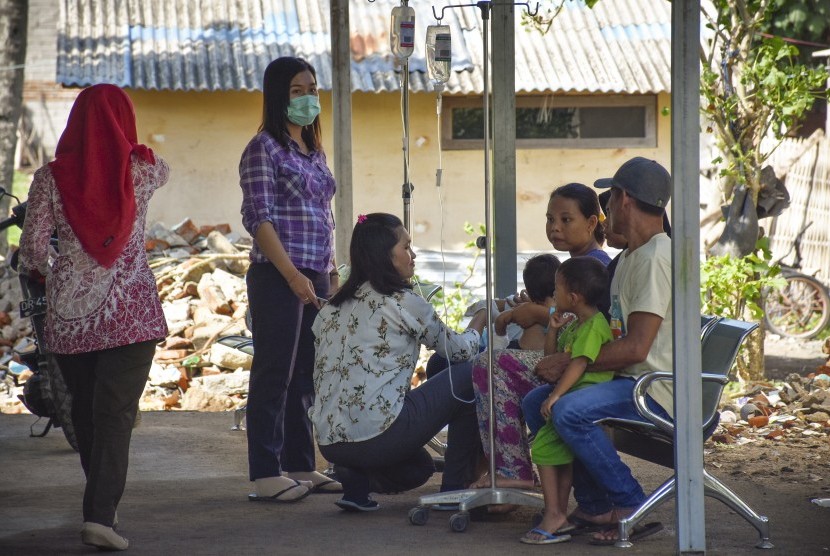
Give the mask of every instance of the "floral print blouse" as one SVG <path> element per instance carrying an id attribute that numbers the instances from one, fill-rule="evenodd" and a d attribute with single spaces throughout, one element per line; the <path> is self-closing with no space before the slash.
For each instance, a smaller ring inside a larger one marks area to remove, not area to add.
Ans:
<path id="1" fill-rule="evenodd" d="M 356 297 L 336 306 L 324 305 L 313 324 L 316 351 L 314 372 L 315 402 L 309 412 L 320 446 L 341 442 L 358 442 L 373 438 L 387 429 L 398 416 L 411 385 L 411 378 L 418 360 L 421 344 L 454 362 L 467 360 L 477 353 L 480 339 L 478 331 L 470 330 L 460 333 L 450 329 L 440 320 L 431 304 L 410 289 L 391 295 L 382 295 L 365 282 L 356 292 Z"/>
<path id="2" fill-rule="evenodd" d="M 21 237 L 20 264 L 27 269 L 38 269 L 46 278 L 47 309 L 45 332 L 47 348 L 53 353 L 66 354 L 86 353 L 151 340 L 163 340 L 168 331 L 153 275 L 146 257 L 144 236 L 147 207 L 153 193 L 168 181 L 169 171 L 167 163 L 157 156 L 155 166 L 134 157 L 131 168 L 135 191 L 136 217 L 131 236 L 123 251 L 111 268 L 105 268 L 83 250 L 80 242 L 67 221 L 60 195 L 48 164 L 35 173 L 29 193 L 25 226 Z M 59 252 L 51 264 L 49 238 L 56 229 L 59 243 Z"/>

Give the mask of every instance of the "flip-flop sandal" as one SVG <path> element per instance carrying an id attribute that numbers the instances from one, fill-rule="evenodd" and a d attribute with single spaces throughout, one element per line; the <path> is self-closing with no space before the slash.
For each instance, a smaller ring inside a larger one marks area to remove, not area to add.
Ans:
<path id="1" fill-rule="evenodd" d="M 643 525 L 638 525 L 634 527 L 629 536 L 629 540 L 633 542 L 641 540 L 662 530 L 664 525 L 660 522 L 653 522 Z M 613 531 L 618 534 L 613 538 L 609 539 L 593 537 L 588 544 L 602 546 L 613 546 L 619 539 L 618 530 L 618 526 L 606 528 L 604 532 L 609 532 Z"/>
<path id="2" fill-rule="evenodd" d="M 549 532 L 539 528 L 533 528 L 520 538 L 520 542 L 527 544 L 538 545 L 542 545 L 555 544 L 572 540 L 569 534 L 557 534 Z M 537 535 L 541 538 L 535 538 L 531 535 Z"/>
<path id="3" fill-rule="evenodd" d="M 370 512 L 379 510 L 380 506 L 378 502 L 370 499 L 366 502 L 359 504 L 353 501 L 344 499 L 340 499 L 334 503 L 342 509 L 349 512 Z"/>
<path id="4" fill-rule="evenodd" d="M 249 494 L 248 497 L 249 501 L 254 502 L 265 502 L 288 503 L 292 503 L 301 500 L 311 494 L 311 489 L 308 489 L 295 480 L 295 484 L 284 489 L 271 496 L 259 496 L 255 494 Z M 296 488 L 306 488 L 305 492 L 299 496 L 294 498 L 281 498 L 282 495 Z"/>
<path id="5" fill-rule="evenodd" d="M 574 532 L 578 527 L 570 523 L 566 523 L 566 524 L 557 529 L 554 533 L 558 535 L 569 534 Z"/>
<path id="6" fill-rule="evenodd" d="M 607 530 L 609 526 L 608 524 L 599 524 L 577 516 L 570 516 L 568 519 L 569 523 L 574 527 L 568 532 L 573 535 L 582 535 Z"/>
<path id="7" fill-rule="evenodd" d="M 568 521 L 552 533 L 558 535 L 571 533 L 577 530 L 578 526 Z M 534 528 L 538 527 L 541 523 L 544 517 L 544 510 L 535 513 L 532 520 L 532 527 Z"/>
<path id="8" fill-rule="evenodd" d="M 310 493 L 316 494 L 325 493 L 329 494 L 334 493 L 343 493 L 342 485 L 338 481 L 329 479 L 329 480 L 322 481 L 313 486 Z M 338 485 L 334 488 L 333 485 Z"/>

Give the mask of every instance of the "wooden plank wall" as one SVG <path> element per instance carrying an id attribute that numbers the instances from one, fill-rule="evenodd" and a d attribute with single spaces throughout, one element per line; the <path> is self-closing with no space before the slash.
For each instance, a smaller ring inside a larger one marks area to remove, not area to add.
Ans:
<path id="1" fill-rule="evenodd" d="M 805 225 L 812 223 L 805 233 L 801 244 L 803 272 L 814 275 L 827 285 L 830 285 L 830 141 L 822 131 L 818 131 L 808 139 L 787 139 L 773 154 L 770 161 L 779 177 L 784 176 L 784 181 L 791 197 L 791 206 L 771 222 L 767 219 L 760 222 L 769 232 L 774 260 L 784 256 L 784 263 L 792 263 L 795 254 L 791 249 L 795 238 Z"/>

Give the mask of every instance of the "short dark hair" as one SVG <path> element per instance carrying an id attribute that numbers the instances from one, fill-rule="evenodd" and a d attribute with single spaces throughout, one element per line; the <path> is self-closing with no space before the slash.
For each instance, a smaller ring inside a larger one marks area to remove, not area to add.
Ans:
<path id="1" fill-rule="evenodd" d="M 650 215 L 657 216 L 665 216 L 666 212 L 664 207 L 659 207 L 649 204 L 634 197 L 629 194 L 634 201 L 636 205 L 640 211 Z"/>
<path id="2" fill-rule="evenodd" d="M 586 219 L 596 215 L 597 220 L 597 224 L 594 230 L 594 238 L 601 246 L 605 240 L 605 231 L 601 221 L 602 219 L 602 211 L 597 194 L 594 190 L 581 183 L 572 182 L 557 188 L 551 193 L 550 198 L 559 197 L 570 199 L 576 201 L 580 211 Z"/>
<path id="3" fill-rule="evenodd" d="M 548 297 L 552 296 L 555 288 L 555 274 L 560 265 L 560 261 L 555 255 L 549 254 L 540 254 L 529 259 L 525 264 L 523 271 L 523 279 L 525 290 L 532 301 L 537 302 L 543 302 Z"/>
<path id="4" fill-rule="evenodd" d="M 568 259 L 561 264 L 557 272 L 561 277 L 569 290 L 582 296 L 587 304 L 594 306 L 600 306 L 608 295 L 608 287 L 609 277 L 607 269 L 598 259 L 588 256 L 581 256 Z"/>
<path id="5" fill-rule="evenodd" d="M 412 287 L 409 281 L 403 278 L 393 265 L 391 252 L 400 239 L 400 232 L 404 229 L 403 224 L 398 217 L 387 213 L 372 213 L 360 218 L 353 231 L 350 246 L 350 268 L 348 277 L 343 285 L 331 299 L 330 303 L 337 306 L 354 297 L 357 290 L 362 284 L 368 281 L 375 290 L 384 295 L 390 295 Z"/>
<path id="6" fill-rule="evenodd" d="M 263 110 L 262 121 L 258 131 L 267 131 L 278 143 L 284 147 L 288 145 L 287 116 L 287 111 L 290 100 L 290 85 L 293 78 L 298 74 L 304 71 L 309 71 L 316 78 L 316 73 L 313 67 L 308 62 L 301 58 L 291 57 L 280 57 L 269 63 L 264 73 L 263 82 Z M 316 151 L 322 151 L 322 140 L 319 116 L 309 125 L 302 128 L 302 137 L 308 147 Z"/>
<path id="7" fill-rule="evenodd" d="M 671 238 L 671 225 L 665 209 L 663 208 L 659 211 L 653 210 L 658 208 L 639 201 L 635 198 L 632 197 L 639 209 L 645 212 L 656 215 L 662 212 L 663 222 L 663 231 Z M 607 209 L 613 188 L 610 188 L 599 194 L 598 199 L 603 210 L 607 213 L 611 212 Z"/>

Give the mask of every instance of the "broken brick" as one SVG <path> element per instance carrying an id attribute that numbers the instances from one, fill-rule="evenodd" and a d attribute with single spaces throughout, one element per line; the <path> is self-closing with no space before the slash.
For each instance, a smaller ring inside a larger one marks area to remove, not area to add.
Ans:
<path id="1" fill-rule="evenodd" d="M 751 417 L 746 421 L 753 427 L 756 428 L 761 428 L 767 426 L 769 423 L 769 417 L 765 415 L 759 415 Z"/>

